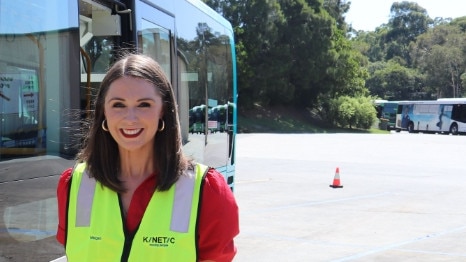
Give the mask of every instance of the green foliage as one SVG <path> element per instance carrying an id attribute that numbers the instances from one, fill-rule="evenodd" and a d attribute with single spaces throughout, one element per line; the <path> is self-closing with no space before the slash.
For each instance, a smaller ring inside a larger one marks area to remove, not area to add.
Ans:
<path id="1" fill-rule="evenodd" d="M 351 128 L 356 128 L 369 129 L 372 125 L 376 119 L 376 112 L 375 108 L 373 104 L 373 98 L 361 96 L 357 97 L 351 97 L 346 95 L 344 96 L 340 96 L 337 98 L 331 99 L 329 103 L 330 105 L 328 112 L 328 120 L 336 126 L 344 128 L 348 127 Z"/>
<path id="2" fill-rule="evenodd" d="M 252 108 L 257 104 L 264 107 L 273 106 L 291 106 L 302 109 L 318 111 L 323 119 L 337 126 L 368 128 L 372 120 L 371 109 L 363 107 L 374 96 L 390 100 L 429 99 L 440 97 L 463 97 L 466 80 L 466 17 L 455 19 L 441 18 L 431 19 L 424 8 L 414 2 L 404 1 L 394 2 L 390 9 L 390 17 L 387 23 L 380 26 L 373 32 L 354 31 L 345 23 L 344 16 L 351 6 L 351 1 L 329 0 L 205 0 L 205 2 L 227 18 L 233 25 L 235 31 L 238 77 L 239 103 L 242 108 Z"/>
<path id="3" fill-rule="evenodd" d="M 459 97 L 463 96 L 463 85 L 462 76 L 465 72 L 466 68 L 466 34 L 462 28 L 462 19 L 458 19 L 461 21 L 455 23 L 439 25 L 426 33 L 418 37 L 416 43 L 411 44 L 411 54 L 415 67 L 425 75 L 425 86 L 424 91 L 434 94 L 437 97 Z"/>
<path id="4" fill-rule="evenodd" d="M 401 57 L 410 65 L 409 44 L 413 41 L 420 35 L 424 33 L 428 30 L 429 26 L 433 24 L 433 20 L 427 15 L 427 11 L 416 3 L 414 2 L 403 1 L 401 2 L 394 2 L 391 7 L 390 11 L 391 11 L 390 17 L 388 25 L 390 29 L 385 37 L 385 42 L 387 46 L 386 51 L 386 60 L 389 60 L 397 56 Z"/>
<path id="5" fill-rule="evenodd" d="M 387 100 L 400 100 L 415 99 L 414 95 L 416 92 L 417 88 L 420 84 L 420 77 L 416 70 L 410 69 L 401 65 L 396 61 L 393 60 L 386 63 L 381 62 L 371 65 L 370 70 L 370 76 L 366 83 L 370 88 L 371 94 Z"/>
<path id="6" fill-rule="evenodd" d="M 364 87 L 365 69 L 361 69 L 360 65 L 364 60 L 361 55 L 352 48 L 350 41 L 346 37 L 346 25 L 344 21 L 344 13 L 349 9 L 349 3 L 344 1 L 328 0 L 238 0 L 234 1 L 206 0 L 208 4 L 228 18 L 234 26 L 237 45 L 237 52 L 239 100 L 243 107 L 252 107 L 256 102 L 262 106 L 285 105 L 290 105 L 303 108 L 314 108 L 318 106 L 318 98 L 323 94 L 333 97 L 342 94 L 367 94 L 368 90 Z"/>
<path id="7" fill-rule="evenodd" d="M 368 69 L 370 76 L 365 83 L 372 95 L 376 95 L 384 99 L 392 100 L 433 99 L 444 97 L 461 97 L 465 95 L 464 86 L 466 67 L 466 17 L 454 19 L 442 18 L 431 19 L 427 14 L 425 9 L 413 2 L 404 1 L 394 3 L 391 8 L 391 13 L 389 23 L 376 29 L 375 32 L 357 32 L 352 40 L 355 47 L 369 59 Z"/>

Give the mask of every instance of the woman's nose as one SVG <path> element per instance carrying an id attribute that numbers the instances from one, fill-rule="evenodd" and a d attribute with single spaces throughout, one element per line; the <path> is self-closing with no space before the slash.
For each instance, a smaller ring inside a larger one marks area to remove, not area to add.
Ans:
<path id="1" fill-rule="evenodd" d="M 133 108 L 128 108 L 126 116 L 127 121 L 128 120 L 136 120 L 137 118 L 137 113 L 135 109 Z"/>

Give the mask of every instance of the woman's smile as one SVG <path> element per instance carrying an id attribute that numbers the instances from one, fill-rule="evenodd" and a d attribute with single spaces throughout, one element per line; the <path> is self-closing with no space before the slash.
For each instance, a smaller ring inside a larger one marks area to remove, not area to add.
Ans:
<path id="1" fill-rule="evenodd" d="M 142 133 L 143 129 L 144 128 L 139 128 L 137 129 L 120 129 L 121 134 L 126 138 L 134 138 L 138 136 Z"/>

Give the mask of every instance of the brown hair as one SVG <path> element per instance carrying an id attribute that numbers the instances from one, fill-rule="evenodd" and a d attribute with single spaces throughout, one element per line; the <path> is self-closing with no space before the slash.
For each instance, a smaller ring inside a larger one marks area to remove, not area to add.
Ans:
<path id="1" fill-rule="evenodd" d="M 102 82 L 96 98 L 92 122 L 91 121 L 89 132 L 85 140 L 84 146 L 78 156 L 78 160 L 87 163 L 87 168 L 92 176 L 103 185 L 117 192 L 124 192 L 125 190 L 118 178 L 120 166 L 120 159 L 118 145 L 109 132 L 104 131 L 101 125 L 105 118 L 104 111 L 104 107 L 105 97 L 110 85 L 116 80 L 125 76 L 133 77 L 143 79 L 153 84 L 154 87 L 161 96 L 163 103 L 163 120 L 165 123 L 165 127 L 163 131 L 158 132 L 154 141 L 154 165 L 157 176 L 157 189 L 161 191 L 168 190 L 178 179 L 183 172 L 188 166 L 188 161 L 182 153 L 182 147 L 180 127 L 176 104 L 171 84 L 159 64 L 151 58 L 147 56 L 138 54 L 129 54 L 124 56 L 111 67 L 104 78 Z"/>

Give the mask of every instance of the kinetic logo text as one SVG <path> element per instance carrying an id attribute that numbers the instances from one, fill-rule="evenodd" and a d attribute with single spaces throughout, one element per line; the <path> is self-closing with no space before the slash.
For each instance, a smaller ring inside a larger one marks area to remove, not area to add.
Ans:
<path id="1" fill-rule="evenodd" d="M 173 237 L 157 236 L 153 237 L 145 236 L 142 240 L 144 244 L 149 244 L 150 246 L 159 247 L 167 247 L 171 245 L 175 244 L 175 238 Z"/>

